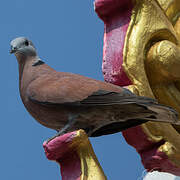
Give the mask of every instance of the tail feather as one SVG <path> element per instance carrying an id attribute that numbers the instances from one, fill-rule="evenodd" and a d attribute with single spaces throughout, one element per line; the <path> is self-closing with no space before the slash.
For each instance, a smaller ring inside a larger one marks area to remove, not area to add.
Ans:
<path id="1" fill-rule="evenodd" d="M 123 101 L 122 102 L 126 104 L 131 103 L 129 104 L 133 103 L 137 105 L 139 105 L 143 107 L 148 109 L 150 111 L 148 112 L 153 112 L 152 115 L 148 116 L 149 117 L 139 118 L 141 119 L 151 121 L 160 122 L 169 123 L 177 125 L 180 125 L 180 122 L 177 111 L 176 111 L 172 108 L 165 105 L 159 104 L 158 104 L 157 100 L 150 98 L 141 96 L 137 96 L 132 93 L 131 93 L 130 97 L 125 97 Z M 139 111 L 138 113 L 140 113 Z"/>
<path id="2" fill-rule="evenodd" d="M 114 122 L 108 121 L 101 123 L 101 125 L 92 131 L 90 134 L 91 137 L 95 137 L 119 132 L 127 129 L 133 127 L 140 125 L 149 121 L 156 122 L 170 123 L 171 124 L 180 125 L 180 121 L 178 117 L 178 113 L 172 108 L 164 105 L 159 104 L 155 101 L 152 99 L 144 97 L 137 97 L 132 101 L 126 101 L 126 103 L 120 104 L 123 106 L 119 106 L 119 108 L 123 114 L 120 119 L 116 119 Z"/>
<path id="3" fill-rule="evenodd" d="M 151 104 L 146 106 L 150 111 L 155 112 L 155 115 L 151 115 L 153 116 L 142 118 L 145 120 L 153 121 L 157 122 L 172 123 L 170 124 L 180 125 L 180 121 L 178 117 L 178 113 L 172 108 L 164 105 L 158 104 Z"/>

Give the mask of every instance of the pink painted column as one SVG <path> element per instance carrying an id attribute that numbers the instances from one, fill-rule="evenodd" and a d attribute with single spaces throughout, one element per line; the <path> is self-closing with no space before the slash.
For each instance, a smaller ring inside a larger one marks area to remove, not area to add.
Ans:
<path id="1" fill-rule="evenodd" d="M 106 176 L 105 176 L 101 167 L 96 157 L 92 147 L 85 132 L 83 130 L 79 130 L 77 131 L 71 132 L 58 137 L 52 140 L 47 144 L 45 141 L 43 145 L 45 151 L 46 157 L 50 160 L 52 160 L 56 162 L 60 165 L 62 180 L 84 180 L 88 179 L 97 180 L 106 180 Z"/>
<path id="2" fill-rule="evenodd" d="M 127 86 L 132 84 L 125 72 L 122 65 L 123 61 L 123 51 L 126 34 L 129 24 L 131 20 L 131 15 L 134 4 L 131 2 L 136 2 L 131 0 L 95 0 L 95 10 L 99 17 L 103 20 L 104 24 L 104 35 L 103 58 L 103 63 L 102 67 L 105 81 L 121 86 Z M 159 171 L 168 172 L 180 176 L 180 169 L 173 165 L 166 155 L 163 153 L 158 151 L 159 146 L 165 142 L 159 142 L 157 143 L 149 141 L 147 136 L 142 130 L 141 126 L 138 126 L 127 130 L 123 132 L 123 136 L 124 136 L 128 144 L 134 147 L 140 155 L 144 166 L 148 171 L 158 170 Z"/>
<path id="3" fill-rule="evenodd" d="M 104 26 L 104 37 L 103 58 L 103 63 L 102 68 L 104 76 L 105 81 L 118 85 L 122 86 L 126 86 L 131 84 L 131 82 L 124 71 L 122 66 L 123 60 L 123 51 L 125 38 L 129 23 L 131 19 L 131 13 L 133 6 L 133 5 L 130 0 L 96 0 L 95 3 L 95 10 L 100 18 L 104 21 L 105 25 Z"/>
<path id="4" fill-rule="evenodd" d="M 65 180 L 80 180 L 81 173 L 81 163 L 77 153 L 75 150 L 72 150 L 71 145 L 73 141 L 73 139 L 76 135 L 76 132 L 71 132 L 73 133 L 68 133 L 64 135 L 54 139 L 47 144 L 44 142 L 43 146 L 47 157 L 49 160 L 53 160 L 57 162 L 60 166 L 61 164 L 61 171 L 62 179 Z"/>

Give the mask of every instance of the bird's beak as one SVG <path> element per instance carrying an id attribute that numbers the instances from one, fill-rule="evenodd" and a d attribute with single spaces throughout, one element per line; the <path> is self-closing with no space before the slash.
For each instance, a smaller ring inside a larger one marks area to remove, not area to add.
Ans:
<path id="1" fill-rule="evenodd" d="M 17 48 L 12 46 L 11 45 L 10 54 L 11 54 L 15 53 L 17 50 Z"/>

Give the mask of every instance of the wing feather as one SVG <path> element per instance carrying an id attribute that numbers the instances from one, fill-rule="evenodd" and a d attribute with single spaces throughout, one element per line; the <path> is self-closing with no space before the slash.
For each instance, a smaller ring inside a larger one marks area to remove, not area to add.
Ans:
<path id="1" fill-rule="evenodd" d="M 152 103 L 157 102 L 150 98 L 137 96 L 126 89 L 107 83 L 88 78 L 78 75 L 73 75 L 75 74 L 66 76 L 62 77 L 54 76 L 50 76 L 37 79 L 28 86 L 27 91 L 27 95 L 30 100 L 42 104 L 65 104 L 75 106 L 87 106 L 108 105 L 118 104 L 139 103 Z"/>

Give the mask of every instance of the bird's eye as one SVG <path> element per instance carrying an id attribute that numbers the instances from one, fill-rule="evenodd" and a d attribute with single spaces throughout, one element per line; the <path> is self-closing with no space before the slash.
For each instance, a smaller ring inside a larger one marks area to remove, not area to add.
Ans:
<path id="1" fill-rule="evenodd" d="M 27 39 L 25 42 L 25 46 L 28 46 L 29 45 L 29 41 Z"/>

